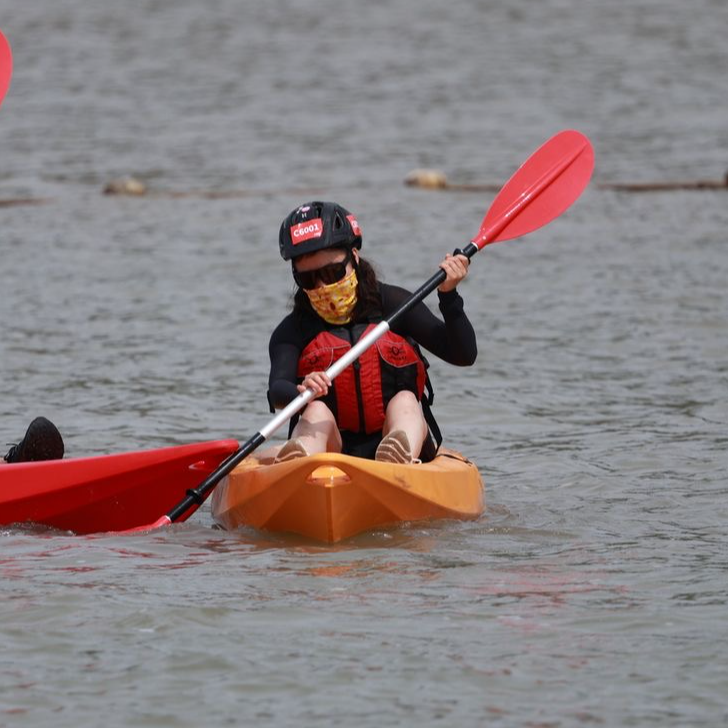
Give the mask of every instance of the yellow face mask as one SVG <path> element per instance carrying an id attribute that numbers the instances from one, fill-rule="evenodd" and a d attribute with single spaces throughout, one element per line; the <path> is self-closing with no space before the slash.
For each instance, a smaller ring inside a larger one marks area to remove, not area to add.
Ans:
<path id="1" fill-rule="evenodd" d="M 328 323 L 335 325 L 342 325 L 350 322 L 353 311 L 357 302 L 357 288 L 358 282 L 356 271 L 352 270 L 352 272 L 341 280 L 331 284 L 312 289 L 303 289 L 316 313 Z"/>

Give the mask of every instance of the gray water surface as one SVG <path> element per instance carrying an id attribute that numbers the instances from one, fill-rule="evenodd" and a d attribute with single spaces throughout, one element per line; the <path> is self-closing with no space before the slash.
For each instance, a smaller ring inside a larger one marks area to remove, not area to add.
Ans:
<path id="1" fill-rule="evenodd" d="M 293 285 L 277 251 L 277 226 L 291 208 L 313 197 L 334 198 L 358 214 L 368 256 L 390 282 L 414 288 L 431 275 L 442 255 L 474 236 L 494 194 L 415 190 L 401 183 L 413 167 L 441 168 L 453 182 L 502 184 L 538 145 L 562 128 L 578 128 L 593 140 L 597 161 L 594 183 L 566 215 L 525 239 L 492 246 L 476 258 L 462 292 L 479 338 L 479 361 L 467 370 L 432 361 L 437 414 L 448 442 L 480 465 L 489 508 L 479 521 L 384 529 L 331 548 L 249 530 L 215 531 L 207 507 L 187 523 L 145 535 L 91 539 L 27 528 L 0 529 L 0 726 L 294 726 L 716 726 L 728 723 L 728 569 L 726 527 L 728 516 L 728 197 L 724 191 L 629 194 L 602 189 L 599 183 L 720 179 L 728 166 L 728 6 L 721 0 L 620 2 L 452 0 L 205 2 L 161 0 L 90 4 L 79 0 L 0 0 L 0 26 L 13 44 L 16 74 L 0 113 L 0 200 L 35 199 L 39 204 L 0 206 L 0 296 L 3 441 L 16 441 L 36 413 L 58 422 L 71 457 L 254 434 L 270 417 L 265 399 L 268 334 L 285 312 Z M 106 182 L 130 173 L 144 180 L 151 192 L 144 198 L 103 196 Z"/>

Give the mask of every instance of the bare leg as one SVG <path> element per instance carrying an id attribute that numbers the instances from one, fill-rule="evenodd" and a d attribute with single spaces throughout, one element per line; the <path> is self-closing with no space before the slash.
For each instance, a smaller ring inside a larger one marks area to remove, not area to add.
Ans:
<path id="1" fill-rule="evenodd" d="M 320 401 L 312 401 L 304 410 L 292 433 L 292 439 L 299 439 L 309 454 L 314 454 L 324 452 L 341 452 L 342 446 L 341 436 L 333 414 L 326 404 Z"/>
<path id="2" fill-rule="evenodd" d="M 428 433 L 427 425 L 419 402 L 414 394 L 409 391 L 401 391 L 392 398 L 387 407 L 383 431 L 383 437 L 396 430 L 400 430 L 405 433 L 410 444 L 413 457 L 418 457 L 425 439 Z"/>
<path id="3" fill-rule="evenodd" d="M 303 411 L 287 442 L 282 445 L 274 445 L 258 453 L 256 457 L 262 464 L 269 464 L 276 460 L 282 451 L 282 459 L 286 460 L 308 454 L 312 455 L 324 452 L 341 452 L 342 448 L 341 436 L 332 412 L 323 402 L 313 400 Z"/>

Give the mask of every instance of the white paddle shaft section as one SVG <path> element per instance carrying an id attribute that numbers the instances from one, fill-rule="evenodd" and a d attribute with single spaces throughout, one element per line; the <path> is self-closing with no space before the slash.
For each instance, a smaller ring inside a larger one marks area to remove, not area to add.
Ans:
<path id="1" fill-rule="evenodd" d="M 381 322 L 367 334 L 363 337 L 348 351 L 325 371 L 326 375 L 332 380 L 336 377 L 358 358 L 365 351 L 390 329 L 390 322 L 386 320 Z M 267 439 L 281 426 L 287 422 L 296 414 L 310 401 L 315 397 L 313 390 L 308 389 L 292 401 L 284 408 L 264 427 L 260 431 L 261 436 Z"/>

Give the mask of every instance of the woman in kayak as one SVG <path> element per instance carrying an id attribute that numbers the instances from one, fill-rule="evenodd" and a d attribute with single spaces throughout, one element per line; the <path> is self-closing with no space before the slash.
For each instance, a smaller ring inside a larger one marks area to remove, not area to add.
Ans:
<path id="1" fill-rule="evenodd" d="M 336 452 L 400 463 L 433 459 L 441 437 L 429 412 L 427 365 L 419 346 L 452 364 L 466 367 L 475 361 L 477 350 L 475 333 L 463 309 L 463 301 L 455 287 L 467 276 L 469 260 L 465 255 L 447 255 L 440 265 L 447 275 L 438 289 L 439 305 L 444 321 L 436 317 L 422 301 L 396 320 L 393 327 L 332 382 L 324 371 L 375 325 L 393 313 L 411 295 L 407 290 L 379 282 L 371 265 L 359 253 L 363 240 L 356 218 L 339 205 L 331 202 L 310 202 L 291 212 L 280 227 L 279 244 L 282 259 L 291 261 L 296 290 L 293 309 L 274 330 L 269 345 L 271 364 L 268 398 L 272 409 L 283 407 L 308 388 L 317 396 L 306 406 L 289 434 L 290 439 L 277 451 L 276 462 L 320 452 Z"/>
<path id="2" fill-rule="evenodd" d="M 24 436 L 19 443 L 12 445 L 3 459 L 5 463 L 15 463 L 62 459 L 64 454 L 64 444 L 60 433 L 54 424 L 44 417 L 36 417 L 30 424 Z"/>

